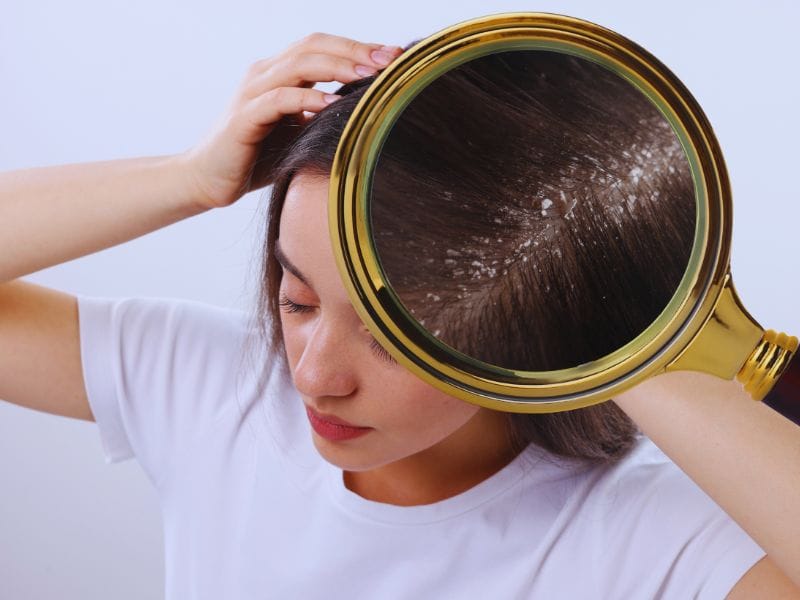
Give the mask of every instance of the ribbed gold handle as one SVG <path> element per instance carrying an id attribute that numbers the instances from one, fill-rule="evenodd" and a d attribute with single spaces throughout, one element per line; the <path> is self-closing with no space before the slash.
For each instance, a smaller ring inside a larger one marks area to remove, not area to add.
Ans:
<path id="1" fill-rule="evenodd" d="M 785 371 L 798 347 L 798 338 L 772 330 L 766 330 L 761 340 L 737 374 L 737 378 L 754 399 L 762 400 L 773 387 Z"/>
<path id="2" fill-rule="evenodd" d="M 800 359 L 797 358 L 798 338 L 771 330 L 767 330 L 738 373 L 737 378 L 754 399 L 760 400 L 796 423 L 800 424 Z"/>
<path id="3" fill-rule="evenodd" d="M 671 363 L 666 366 L 666 371 L 681 370 L 693 370 L 709 373 L 725 379 L 735 378 L 744 385 L 745 390 L 756 400 L 761 401 L 796 423 L 800 424 L 800 355 L 798 338 L 771 330 L 765 331 L 743 306 L 733 285 L 732 278 L 728 272 L 711 316 L 681 354 Z"/>

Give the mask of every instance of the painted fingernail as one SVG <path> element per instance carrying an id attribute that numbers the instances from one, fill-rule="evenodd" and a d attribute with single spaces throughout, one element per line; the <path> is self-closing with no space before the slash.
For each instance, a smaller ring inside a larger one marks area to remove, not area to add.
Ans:
<path id="1" fill-rule="evenodd" d="M 354 70 L 359 76 L 366 77 L 373 75 L 378 71 L 375 69 L 367 66 L 361 65 L 357 65 Z"/>
<path id="2" fill-rule="evenodd" d="M 371 52 L 371 59 L 378 64 L 383 65 L 387 65 L 392 60 L 393 56 L 390 52 L 376 51 Z"/>
<path id="3" fill-rule="evenodd" d="M 332 94 L 324 94 L 323 98 L 325 102 L 329 104 L 332 103 L 341 98 L 341 96 L 340 95 Z"/>

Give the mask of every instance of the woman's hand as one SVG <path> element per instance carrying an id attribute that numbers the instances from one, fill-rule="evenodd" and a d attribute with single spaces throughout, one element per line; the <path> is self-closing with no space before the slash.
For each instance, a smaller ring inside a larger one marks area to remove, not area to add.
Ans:
<path id="1" fill-rule="evenodd" d="M 230 205 L 247 192 L 269 184 L 275 155 L 305 122 L 304 111 L 316 113 L 326 106 L 324 93 L 313 88 L 314 81 L 338 81 L 345 83 L 373 74 L 401 52 L 400 48 L 385 50 L 379 44 L 368 44 L 315 32 L 276 56 L 253 64 L 218 126 L 198 145 L 181 154 L 43 167 L 0 173 L 0 283 L 107 248 L 213 208 Z M 280 127 L 288 122 L 296 127 Z"/>
<path id="2" fill-rule="evenodd" d="M 184 153 L 183 157 L 197 186 L 198 200 L 204 208 L 227 207 L 246 193 L 272 183 L 271 161 L 263 159 L 266 144 L 275 139 L 275 151 L 286 145 L 306 121 L 304 112 L 316 113 L 336 99 L 313 87 L 315 82 L 336 81 L 347 83 L 376 73 L 402 52 L 401 48 L 361 42 L 324 33 L 312 33 L 277 55 L 252 64 L 227 110 L 215 127 L 201 143 Z M 255 163 L 260 154 L 262 159 Z"/>

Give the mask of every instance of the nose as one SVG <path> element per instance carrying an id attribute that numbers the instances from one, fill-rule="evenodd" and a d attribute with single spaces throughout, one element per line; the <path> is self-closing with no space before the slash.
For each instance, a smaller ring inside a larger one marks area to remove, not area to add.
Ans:
<path id="1" fill-rule="evenodd" d="M 357 378 L 349 335 L 335 324 L 319 320 L 307 341 L 294 370 L 294 384 L 300 393 L 309 397 L 333 396 L 340 397 L 348 396 L 356 390 Z"/>

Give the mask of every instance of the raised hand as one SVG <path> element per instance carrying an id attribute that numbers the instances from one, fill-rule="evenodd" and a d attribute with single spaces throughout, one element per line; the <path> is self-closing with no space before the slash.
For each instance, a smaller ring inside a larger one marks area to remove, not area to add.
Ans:
<path id="1" fill-rule="evenodd" d="M 278 148 L 288 143 L 306 120 L 304 112 L 316 113 L 338 98 L 313 88 L 315 82 L 334 81 L 346 83 L 375 74 L 400 54 L 401 48 L 361 42 L 325 33 L 313 33 L 291 45 L 278 55 L 255 62 L 249 68 L 228 108 L 211 132 L 198 145 L 183 153 L 201 196 L 198 200 L 204 207 L 213 208 L 230 205 L 246 193 L 271 183 L 271 162 L 256 159 L 264 154 L 264 143 Z"/>

